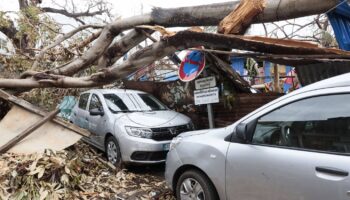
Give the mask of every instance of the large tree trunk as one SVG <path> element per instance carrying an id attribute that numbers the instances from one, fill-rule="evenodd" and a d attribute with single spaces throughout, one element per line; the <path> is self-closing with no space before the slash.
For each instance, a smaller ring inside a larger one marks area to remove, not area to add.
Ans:
<path id="1" fill-rule="evenodd" d="M 94 46 L 89 49 L 82 57 L 77 59 L 66 66 L 57 70 L 52 71 L 51 73 L 71 76 L 79 71 L 87 68 L 99 58 L 101 57 L 116 36 L 122 31 L 133 28 L 139 25 L 159 25 L 167 27 L 200 26 L 205 26 L 216 25 L 235 8 L 239 1 L 231 1 L 233 2 L 220 3 L 200 6 L 166 9 L 155 8 L 151 13 L 119 20 L 107 25 L 96 42 Z M 282 0 L 278 1 L 274 0 L 267 0 L 267 4 L 263 13 L 259 15 L 254 21 L 254 23 L 269 22 L 293 18 L 316 14 L 322 13 L 337 5 L 338 0 Z"/>
<path id="2" fill-rule="evenodd" d="M 334 49 L 319 48 L 309 44 L 300 42 L 284 41 L 278 44 L 278 40 L 269 39 L 265 40 L 259 37 L 250 37 L 203 33 L 188 31 L 182 31 L 173 36 L 166 38 L 131 55 L 126 61 L 119 65 L 115 65 L 89 77 L 75 78 L 47 74 L 45 73 L 34 73 L 32 78 L 28 79 L 0 79 L 0 87 L 9 88 L 33 88 L 56 87 L 66 88 L 83 87 L 91 87 L 98 86 L 110 83 L 125 77 L 138 69 L 175 52 L 175 51 L 201 46 L 208 46 L 216 49 L 226 47 L 233 49 L 239 49 L 253 51 L 263 53 L 262 56 L 270 54 L 280 55 L 279 60 L 285 61 L 292 54 L 290 61 L 300 61 L 302 57 L 309 55 L 309 61 L 319 62 L 328 58 L 327 62 L 331 62 L 333 58 L 338 61 L 338 59 L 349 62 L 350 60 L 350 53 Z M 289 46 L 286 45 L 288 42 Z"/>
<path id="3" fill-rule="evenodd" d="M 229 13 L 230 13 L 239 2 L 235 1 L 231 2 L 183 8 L 165 9 L 156 8 L 149 14 L 118 20 L 106 26 L 101 33 L 100 37 L 96 40 L 94 45 L 81 57 L 71 62 L 65 66 L 47 73 L 32 73 L 32 78 L 23 80 L 19 79 L 0 79 L 0 87 L 9 88 L 17 88 L 68 87 L 91 87 L 106 84 L 122 78 L 141 67 L 148 65 L 155 61 L 173 53 L 178 50 L 182 50 L 191 47 L 204 46 L 216 48 L 232 48 L 259 52 L 263 53 L 286 54 L 292 52 L 299 55 L 316 54 L 328 55 L 329 54 L 346 54 L 346 53 L 323 49 L 299 47 L 290 47 L 283 45 L 270 43 L 252 38 L 247 38 L 235 36 L 228 36 L 213 34 L 189 32 L 190 31 L 181 32 L 172 37 L 166 38 L 133 54 L 127 61 L 120 65 L 116 65 L 90 77 L 75 78 L 53 75 L 56 74 L 71 76 L 95 63 L 106 51 L 110 46 L 115 37 L 123 31 L 129 29 L 142 25 L 159 25 L 168 27 L 183 26 L 193 26 L 216 25 Z M 252 22 L 257 23 L 275 21 L 315 14 L 323 13 L 336 5 L 339 0 L 283 0 L 279 1 L 273 0 L 267 0 L 267 5 L 263 12 Z M 130 42 L 133 33 L 130 33 L 127 37 L 123 37 L 117 44 L 123 44 L 125 47 L 117 49 L 121 52 L 131 48 L 135 43 L 128 45 L 122 42 Z M 143 36 L 137 35 L 138 39 L 142 40 Z"/>

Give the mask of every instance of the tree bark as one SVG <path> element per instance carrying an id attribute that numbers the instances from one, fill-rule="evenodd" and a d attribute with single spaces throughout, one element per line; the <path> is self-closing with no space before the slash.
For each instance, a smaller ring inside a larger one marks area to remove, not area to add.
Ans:
<path id="1" fill-rule="evenodd" d="M 167 27 L 198 26 L 204 26 L 217 25 L 226 15 L 230 13 L 239 2 L 240 1 L 233 1 L 231 2 L 221 3 L 199 6 L 168 9 L 155 8 L 151 13 L 139 16 L 136 16 L 120 20 L 117 20 L 106 26 L 101 35 L 97 40 L 94 46 L 90 49 L 81 57 L 59 70 L 54 70 L 51 73 L 71 76 L 79 71 L 87 68 L 99 58 L 102 56 L 111 43 L 114 37 L 118 35 L 122 31 L 127 30 L 139 25 L 159 25 Z M 338 4 L 338 0 L 330 0 L 326 1 L 322 0 L 311 0 L 307 1 L 303 0 L 281 0 L 280 3 L 276 3 L 276 0 L 267 0 L 267 3 L 263 13 L 259 15 L 254 21 L 254 23 L 269 22 L 322 13 Z"/>
<path id="2" fill-rule="evenodd" d="M 65 88 L 86 87 L 92 87 L 99 86 L 110 83 L 123 78 L 140 68 L 151 64 L 156 60 L 158 60 L 175 52 L 175 51 L 187 49 L 193 47 L 204 46 L 208 46 L 216 49 L 226 47 L 226 48 L 237 49 L 252 51 L 268 54 L 282 55 L 287 58 L 289 54 L 296 55 L 318 55 L 318 58 L 323 55 L 322 59 L 326 59 L 328 55 L 332 55 L 329 57 L 335 57 L 342 56 L 343 60 L 348 61 L 350 60 L 350 52 L 347 52 L 339 50 L 313 47 L 308 45 L 303 46 L 303 45 L 286 46 L 283 42 L 279 44 L 275 41 L 263 41 L 250 37 L 216 34 L 194 32 L 190 31 L 182 31 L 171 37 L 165 38 L 131 55 L 126 61 L 119 65 L 115 64 L 111 68 L 107 68 L 103 71 L 88 77 L 76 78 L 68 77 L 57 75 L 42 73 L 33 73 L 31 79 L 0 79 L 0 88 L 34 88 L 57 87 Z"/>
<path id="3" fill-rule="evenodd" d="M 144 29 L 134 29 L 125 35 L 120 39 L 114 43 L 110 45 L 110 46 L 107 50 L 101 57 L 98 62 L 98 67 L 101 68 L 105 68 L 112 65 L 130 50 L 146 39 L 147 39 L 147 36 L 141 32 Z M 145 30 L 145 31 L 150 34 L 154 32 L 151 30 Z"/>
<path id="4" fill-rule="evenodd" d="M 221 21 L 218 27 L 218 33 L 228 34 L 243 35 L 250 26 L 253 20 L 258 14 L 262 13 L 265 7 L 265 0 L 242 0 L 238 6 L 227 16 Z"/>
<path id="5" fill-rule="evenodd" d="M 54 13 L 64 15 L 68 17 L 74 18 L 85 17 L 90 17 L 103 14 L 104 13 L 108 11 L 109 10 L 100 10 L 93 12 L 86 11 L 86 12 L 71 13 L 66 10 L 62 9 L 58 9 L 49 7 L 43 7 L 40 9 L 44 12 Z"/>

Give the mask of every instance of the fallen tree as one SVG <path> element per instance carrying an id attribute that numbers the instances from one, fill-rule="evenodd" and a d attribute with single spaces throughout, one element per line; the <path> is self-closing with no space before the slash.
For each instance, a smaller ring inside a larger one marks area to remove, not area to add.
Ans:
<path id="1" fill-rule="evenodd" d="M 344 61 L 350 62 L 350 52 L 346 52 L 336 49 L 319 48 L 313 45 L 306 43 L 288 41 L 276 42 L 279 40 L 268 39 L 264 42 L 264 38 L 227 35 L 195 32 L 191 31 L 182 31 L 170 37 L 165 38 L 133 54 L 125 61 L 121 64 L 116 64 L 111 67 L 90 76 L 84 77 L 74 78 L 66 76 L 51 74 L 44 72 L 29 72 L 32 78 L 26 79 L 0 79 L 0 87 L 9 88 L 44 88 L 49 87 L 72 88 L 82 88 L 99 86 L 114 82 L 125 77 L 139 68 L 150 64 L 157 60 L 173 53 L 178 50 L 182 50 L 194 47 L 203 46 L 220 49 L 221 48 L 242 49 L 261 53 L 260 58 L 267 54 L 272 54 L 277 56 L 281 54 L 280 59 L 275 60 L 278 64 L 279 60 L 286 61 L 283 57 L 286 58 L 290 57 L 295 59 L 298 55 L 297 61 L 307 56 L 308 62 L 319 62 L 323 59 L 329 58 L 329 61 L 342 59 Z M 291 64 L 293 59 L 289 59 Z M 291 45 L 285 45 L 286 43 Z"/>
<path id="2" fill-rule="evenodd" d="M 188 31 L 180 32 L 173 36 L 165 38 L 135 53 L 131 56 L 122 64 L 118 64 L 114 63 L 111 67 L 107 68 L 102 71 L 87 77 L 69 77 L 89 67 L 98 61 L 105 66 L 110 65 L 133 47 L 146 38 L 145 34 L 136 30 L 132 31 L 124 36 L 118 41 L 112 44 L 114 38 L 126 30 L 132 29 L 140 25 L 159 25 L 167 27 L 209 25 L 216 25 L 238 5 L 238 1 L 182 8 L 167 9 L 155 8 L 151 13 L 143 15 L 117 20 L 105 26 L 95 41 L 93 46 L 85 52 L 82 56 L 75 59 L 63 66 L 43 72 L 28 71 L 24 74 L 23 79 L 0 79 L 0 88 L 27 88 L 60 87 L 64 88 L 85 87 L 91 87 L 98 86 L 113 82 L 124 77 L 139 68 L 150 64 L 155 61 L 171 54 L 178 50 L 182 50 L 193 47 L 202 46 L 210 48 L 225 48 L 246 50 L 256 52 L 274 54 L 313 55 L 313 54 L 322 55 L 347 54 L 336 50 L 287 46 L 282 44 L 277 44 L 269 43 L 268 40 L 262 41 L 252 38 L 214 34 L 192 32 Z M 308 1 L 298 0 L 282 0 L 279 2 L 272 0 L 267 0 L 263 12 L 254 19 L 253 23 L 269 22 L 304 16 L 326 12 L 337 4 L 337 0 L 324 1 L 322 0 L 312 0 Z"/>
<path id="3" fill-rule="evenodd" d="M 107 49 L 115 37 L 125 30 L 133 28 L 139 25 L 158 25 L 166 27 L 202 26 L 216 25 L 238 5 L 240 1 L 234 1 L 232 2 L 222 3 L 199 6 L 168 9 L 155 8 L 151 13 L 139 16 L 132 17 L 115 21 L 105 27 L 100 36 L 97 40 L 94 46 L 89 49 L 82 57 L 77 59 L 60 69 L 51 71 L 50 73 L 70 76 L 88 67 L 101 56 Z M 278 5 L 275 0 L 268 0 L 263 13 L 259 15 L 254 21 L 254 23 L 270 22 L 275 21 L 311 15 L 325 12 L 339 3 L 337 0 L 324 1 L 316 0 L 305 1 L 301 0 L 284 0 Z M 297 4 L 299 8 L 295 8 Z"/>

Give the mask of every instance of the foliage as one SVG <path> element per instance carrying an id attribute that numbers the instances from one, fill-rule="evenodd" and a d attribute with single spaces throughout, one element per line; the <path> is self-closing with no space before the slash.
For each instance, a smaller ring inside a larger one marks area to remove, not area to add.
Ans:
<path id="1" fill-rule="evenodd" d="M 12 56 L 1 56 L 0 54 L 0 63 L 3 67 L 4 68 L 0 69 L 0 77 L 7 78 L 13 78 L 17 77 L 22 73 L 30 69 L 33 62 L 32 60 L 27 57 L 20 54 L 16 54 Z"/>
<path id="2" fill-rule="evenodd" d="M 16 37 L 19 39 L 25 38 L 30 41 L 31 41 L 32 45 L 31 44 L 32 48 L 34 46 L 34 42 L 40 37 L 38 26 L 40 21 L 39 15 L 40 13 L 40 9 L 36 7 L 32 6 L 27 7 L 29 8 L 24 9 L 19 12 L 18 26 L 19 31 L 17 32 Z"/>
<path id="3" fill-rule="evenodd" d="M 7 28 L 11 26 L 11 22 L 6 15 L 6 13 L 1 11 L 0 12 L 0 27 L 5 27 Z"/>
<path id="4" fill-rule="evenodd" d="M 326 31 L 322 31 L 321 34 L 321 45 L 325 47 L 338 47 L 338 44 L 335 38 L 330 32 Z"/>
<path id="5" fill-rule="evenodd" d="M 76 199 L 174 199 L 162 180 L 158 177 L 146 174 L 142 175 L 138 175 L 124 170 L 115 170 L 108 166 L 105 161 L 101 160 L 96 152 L 84 143 L 78 143 L 68 150 L 56 152 L 48 149 L 44 154 L 24 155 L 5 154 L 0 157 L 0 199 L 12 199 L 23 200 L 30 199 L 37 200 Z"/>

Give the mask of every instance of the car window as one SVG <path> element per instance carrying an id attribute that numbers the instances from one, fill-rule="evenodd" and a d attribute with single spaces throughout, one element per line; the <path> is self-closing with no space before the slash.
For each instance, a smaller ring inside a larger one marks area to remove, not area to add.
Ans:
<path id="1" fill-rule="evenodd" d="M 157 99 L 151 95 L 150 94 L 140 93 L 138 95 L 141 99 L 143 103 L 144 104 L 145 104 L 146 109 L 142 109 L 145 110 L 154 110 L 152 111 L 161 110 L 167 110 L 167 107 L 163 104 Z"/>
<path id="2" fill-rule="evenodd" d="M 90 112 L 92 109 L 98 109 L 99 111 L 103 111 L 103 108 L 101 102 L 96 94 L 93 94 L 91 98 L 90 104 L 89 107 Z"/>
<path id="3" fill-rule="evenodd" d="M 348 100 L 350 98 L 350 94 L 341 94 L 339 95 L 323 96 L 313 97 L 295 102 L 282 107 L 258 119 L 253 137 L 252 144 L 258 144 L 273 145 L 290 147 L 331 152 L 350 153 L 350 104 Z"/>
<path id="4" fill-rule="evenodd" d="M 78 107 L 82 109 L 86 110 L 87 105 L 89 96 L 91 94 L 87 93 L 83 93 L 85 94 L 80 95 Z"/>

